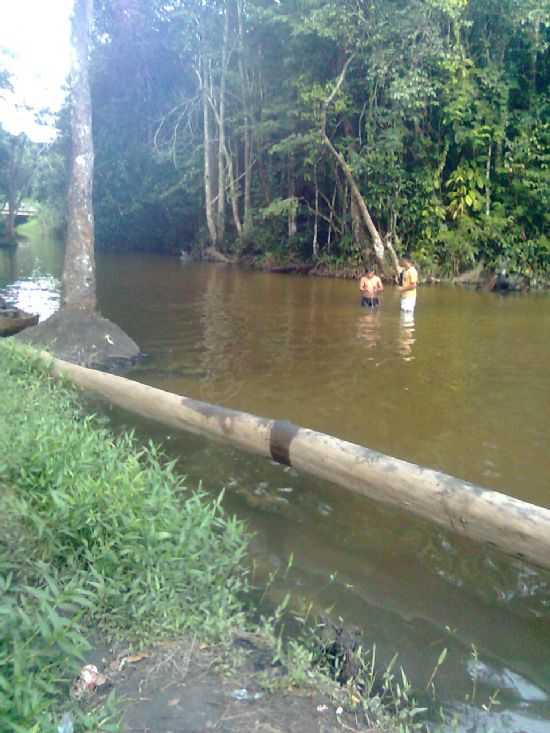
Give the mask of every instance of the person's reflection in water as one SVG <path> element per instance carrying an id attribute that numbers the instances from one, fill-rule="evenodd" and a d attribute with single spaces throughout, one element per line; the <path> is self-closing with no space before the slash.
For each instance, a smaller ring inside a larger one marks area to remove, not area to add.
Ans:
<path id="1" fill-rule="evenodd" d="M 414 360 L 413 351 L 413 346 L 415 342 L 415 325 L 414 314 L 413 312 L 401 311 L 400 318 L 399 343 L 399 352 L 404 362 L 408 362 Z"/>
<path id="2" fill-rule="evenodd" d="M 357 339 L 366 342 L 367 349 L 375 349 L 381 340 L 381 334 L 380 325 L 381 327 L 380 313 L 378 309 L 367 309 L 369 310 L 359 317 L 357 324 Z M 375 356 L 371 356 L 367 358 L 372 361 Z"/>

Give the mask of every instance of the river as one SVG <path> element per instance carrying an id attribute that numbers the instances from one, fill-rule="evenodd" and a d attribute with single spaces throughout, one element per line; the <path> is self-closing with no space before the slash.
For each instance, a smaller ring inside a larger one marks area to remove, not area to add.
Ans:
<path id="1" fill-rule="evenodd" d="M 442 286 L 420 288 L 414 323 L 400 320 L 397 292 L 388 287 L 378 313 L 360 309 L 356 282 L 266 274 L 215 265 L 181 263 L 178 259 L 152 255 L 99 253 L 97 263 L 99 311 L 125 329 L 148 355 L 129 375 L 136 380 L 188 396 L 268 417 L 286 419 L 550 508 L 550 295 L 542 294 L 499 296 Z M 449 653 L 435 680 L 439 698 L 461 716 L 460 730 L 538 733 L 550 732 L 550 575 L 454 537 L 426 523 L 292 470 L 194 436 L 173 433 L 112 409 L 112 423 L 136 428 L 141 436 L 158 438 L 178 461 L 188 484 L 216 493 L 225 488 L 225 507 L 247 521 L 255 534 L 252 544 L 258 582 L 279 569 L 271 590 L 273 601 L 290 591 L 295 607 L 333 608 L 333 613 L 362 628 L 384 662 L 399 651 L 399 662 L 417 687 L 425 685 L 443 648 Z M 0 250 L 0 291 L 45 318 L 58 307 L 63 249 L 46 237 L 23 242 L 14 253 Z M 487 711 L 482 708 L 497 687 L 501 704 Z"/>

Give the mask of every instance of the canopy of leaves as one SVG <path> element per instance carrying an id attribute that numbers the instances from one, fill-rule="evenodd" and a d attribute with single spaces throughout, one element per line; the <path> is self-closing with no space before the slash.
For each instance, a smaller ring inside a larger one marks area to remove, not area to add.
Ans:
<path id="1" fill-rule="evenodd" d="M 175 250 L 206 239 L 204 145 L 206 128 L 215 165 L 210 174 L 214 192 L 220 171 L 233 173 L 234 198 L 227 187 L 221 206 L 240 214 L 249 196 L 252 223 L 245 236 L 228 220 L 224 248 L 261 253 L 276 246 L 284 257 L 299 240 L 303 256 L 346 259 L 356 251 L 353 207 L 348 187 L 319 135 L 321 109 L 347 59 L 353 57 L 344 82 L 328 111 L 327 135 L 349 166 L 381 234 L 391 234 L 399 249 L 412 251 L 422 265 L 453 274 L 481 259 L 491 264 L 505 260 L 509 267 L 525 274 L 550 273 L 548 226 L 550 187 L 549 158 L 550 0 L 279 0 L 172 0 L 98 0 L 96 7 L 93 77 L 94 135 L 96 150 L 95 202 L 98 245 Z M 228 154 L 217 159 L 216 146 L 223 136 Z M 287 234 L 282 226 L 282 215 L 294 220 Z M 209 128 L 204 127 L 204 105 L 209 106 Z M 224 119 L 218 119 L 223 88 Z"/>

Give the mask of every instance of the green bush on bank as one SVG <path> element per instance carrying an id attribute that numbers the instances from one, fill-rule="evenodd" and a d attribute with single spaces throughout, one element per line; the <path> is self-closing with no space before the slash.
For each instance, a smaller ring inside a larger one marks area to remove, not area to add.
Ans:
<path id="1" fill-rule="evenodd" d="M 219 501 L 208 501 L 201 491 L 188 495 L 172 464 L 165 462 L 155 445 L 139 448 L 131 436 L 116 437 L 96 418 L 82 415 L 74 390 L 50 380 L 44 367 L 18 346 L 0 344 L 1 399 L 0 406 L 0 513 L 11 532 L 0 532 L 0 582 L 5 592 L 0 600 L 0 707 L 13 710 L 9 730 L 30 730 L 40 709 L 60 682 L 74 676 L 69 659 L 76 660 L 84 648 L 73 609 L 85 610 L 86 622 L 113 635 L 128 638 L 160 637 L 188 630 L 205 638 L 220 638 L 241 619 L 240 593 L 248 586 L 243 561 L 248 543 L 242 523 L 224 516 Z M 29 689 L 35 690 L 37 698 L 27 705 Z M 23 680 L 34 681 L 24 689 Z"/>

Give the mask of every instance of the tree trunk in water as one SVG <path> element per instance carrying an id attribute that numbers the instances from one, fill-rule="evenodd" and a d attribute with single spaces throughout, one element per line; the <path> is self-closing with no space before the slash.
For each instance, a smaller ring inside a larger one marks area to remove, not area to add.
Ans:
<path id="1" fill-rule="evenodd" d="M 89 40 L 93 11 L 93 0 L 75 0 L 72 27 L 74 53 L 71 77 L 71 120 L 72 150 L 71 169 L 68 200 L 68 224 L 63 276 L 63 306 L 95 312 L 96 302 L 96 291 L 94 245 L 94 222 L 92 196 L 94 157 L 92 130 L 91 98 L 88 72 L 89 62 Z"/>

